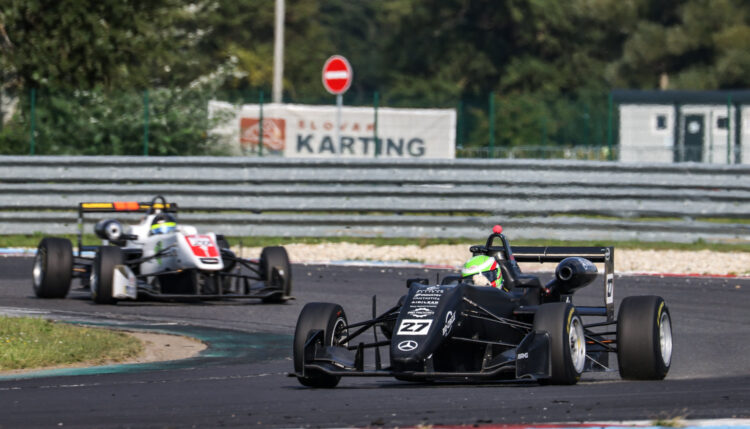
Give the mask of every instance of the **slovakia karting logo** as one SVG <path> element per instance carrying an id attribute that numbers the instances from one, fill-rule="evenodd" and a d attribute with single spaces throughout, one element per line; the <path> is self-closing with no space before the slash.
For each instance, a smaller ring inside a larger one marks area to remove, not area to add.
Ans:
<path id="1" fill-rule="evenodd" d="M 262 123 L 263 129 L 262 133 L 264 150 L 279 152 L 283 151 L 285 147 L 285 120 L 274 118 L 264 118 Z M 255 118 L 241 118 L 240 123 L 240 144 L 243 152 L 257 152 L 260 141 L 260 120 Z"/>
<path id="2" fill-rule="evenodd" d="M 415 350 L 418 346 L 418 342 L 411 340 L 401 341 L 397 346 L 399 350 L 407 352 Z"/>
<path id="3" fill-rule="evenodd" d="M 185 236 L 187 242 L 195 256 L 203 258 L 208 257 L 216 258 L 220 255 L 210 236 L 206 235 L 193 235 L 191 236 Z"/>

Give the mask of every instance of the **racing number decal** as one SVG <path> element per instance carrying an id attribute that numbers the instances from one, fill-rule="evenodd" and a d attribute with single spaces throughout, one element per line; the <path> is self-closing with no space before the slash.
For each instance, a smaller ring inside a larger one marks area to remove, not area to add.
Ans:
<path id="1" fill-rule="evenodd" d="M 611 273 L 607 275 L 606 280 L 606 304 L 610 304 L 614 302 L 613 295 L 613 289 L 614 275 L 615 274 Z"/>
<path id="2" fill-rule="evenodd" d="M 427 335 L 427 334 L 432 323 L 432 320 L 408 319 L 401 320 L 402 321 L 398 331 L 397 330 L 397 335 Z"/>
<path id="3" fill-rule="evenodd" d="M 219 253 L 211 237 L 207 235 L 187 235 L 185 238 L 194 255 L 198 257 L 218 257 Z"/>

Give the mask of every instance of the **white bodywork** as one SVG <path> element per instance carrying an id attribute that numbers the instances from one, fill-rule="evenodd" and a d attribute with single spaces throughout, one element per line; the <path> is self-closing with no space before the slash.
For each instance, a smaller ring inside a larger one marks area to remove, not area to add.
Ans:
<path id="1" fill-rule="evenodd" d="M 186 225 L 178 225 L 176 231 L 165 234 L 150 235 L 150 230 L 155 213 L 145 217 L 139 224 L 128 227 L 126 233 L 138 237 L 127 241 L 125 248 L 137 248 L 142 249 L 142 258 L 149 258 L 162 251 L 162 255 L 142 262 L 140 268 L 140 275 L 156 275 L 180 270 L 221 271 L 224 267 L 215 233 L 198 234 L 195 227 Z M 117 265 L 113 273 L 113 297 L 119 299 L 128 298 L 137 299 L 136 278 L 132 271 L 125 265 Z"/>
<path id="2" fill-rule="evenodd" d="M 112 292 L 113 298 L 120 299 L 124 299 L 128 298 L 135 299 L 137 298 L 137 280 L 135 275 L 129 267 L 125 265 L 116 265 L 113 274 Z"/>

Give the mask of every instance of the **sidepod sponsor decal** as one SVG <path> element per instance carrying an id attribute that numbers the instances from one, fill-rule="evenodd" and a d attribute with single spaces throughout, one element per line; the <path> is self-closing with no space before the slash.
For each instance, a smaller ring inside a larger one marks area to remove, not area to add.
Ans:
<path id="1" fill-rule="evenodd" d="M 185 238 L 195 256 L 203 258 L 207 257 L 212 258 L 218 258 L 219 254 L 218 250 L 210 236 L 206 235 L 188 235 L 190 236 L 185 236 Z"/>
<path id="2" fill-rule="evenodd" d="M 455 320 L 455 312 L 453 311 L 449 311 L 446 315 L 445 323 L 443 328 L 442 330 L 443 336 L 448 336 L 452 328 L 452 326 Z"/>
<path id="3" fill-rule="evenodd" d="M 397 346 L 399 350 L 407 352 L 417 349 L 418 345 L 419 344 L 415 341 L 411 340 L 401 341 Z"/>
<path id="4" fill-rule="evenodd" d="M 422 318 L 434 315 L 434 311 L 424 307 L 420 307 L 413 310 L 408 311 L 407 314 L 413 317 L 420 318 Z"/>

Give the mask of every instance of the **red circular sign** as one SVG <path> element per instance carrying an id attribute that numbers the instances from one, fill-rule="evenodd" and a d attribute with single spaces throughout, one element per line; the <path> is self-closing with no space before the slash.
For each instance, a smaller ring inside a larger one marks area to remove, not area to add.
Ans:
<path id="1" fill-rule="evenodd" d="M 348 90 L 352 82 L 353 76 L 353 70 L 346 58 L 338 55 L 335 55 L 328 58 L 323 67 L 322 74 L 322 81 L 325 88 L 329 93 L 337 95 L 342 94 Z"/>

